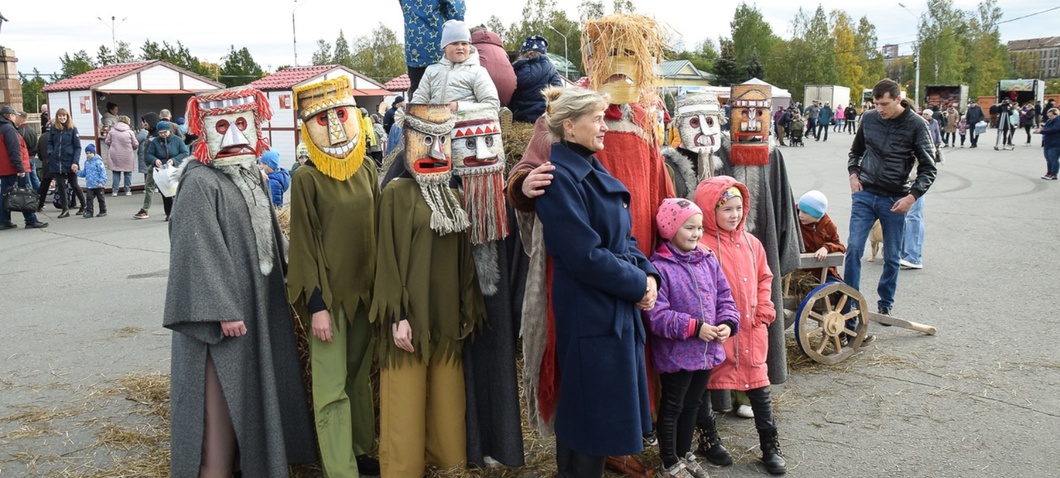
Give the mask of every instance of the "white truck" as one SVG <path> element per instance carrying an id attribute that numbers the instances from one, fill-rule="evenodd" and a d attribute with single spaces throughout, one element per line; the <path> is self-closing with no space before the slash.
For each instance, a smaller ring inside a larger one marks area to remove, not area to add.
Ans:
<path id="1" fill-rule="evenodd" d="M 996 101 L 999 103 L 1005 100 L 1014 101 L 1021 105 L 1028 103 L 1034 104 L 1034 102 L 1044 102 L 1045 86 L 1045 82 L 1038 79 L 1011 79 L 1007 80 L 1000 80 L 997 85 L 996 92 Z"/>
<path id="2" fill-rule="evenodd" d="M 803 105 L 810 105 L 814 99 L 822 103 L 827 102 L 834 108 L 839 105 L 847 106 L 851 100 L 850 91 L 849 87 L 834 85 L 805 85 L 805 91 Z"/>

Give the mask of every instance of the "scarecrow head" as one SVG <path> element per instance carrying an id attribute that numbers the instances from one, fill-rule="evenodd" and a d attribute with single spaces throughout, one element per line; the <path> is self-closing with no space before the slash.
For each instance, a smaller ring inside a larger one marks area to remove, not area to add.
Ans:
<path id="1" fill-rule="evenodd" d="M 586 23 L 582 36 L 583 52 L 583 62 L 586 66 L 590 89 L 610 95 L 613 104 L 639 103 L 650 104 L 655 98 L 659 80 L 658 71 L 663 55 L 664 42 L 662 29 L 656 21 L 647 16 L 634 14 L 612 14 Z"/>

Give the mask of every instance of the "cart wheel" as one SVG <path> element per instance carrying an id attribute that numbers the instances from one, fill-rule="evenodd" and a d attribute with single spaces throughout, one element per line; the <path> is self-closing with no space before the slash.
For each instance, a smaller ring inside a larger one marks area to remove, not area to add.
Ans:
<path id="1" fill-rule="evenodd" d="M 821 285 L 812 290 L 802 301 L 795 315 L 795 338 L 800 349 L 816 362 L 827 364 L 836 364 L 853 355 L 859 348 L 866 335 L 867 327 L 866 317 L 863 311 L 864 298 L 859 291 L 844 283 L 833 282 Z M 858 318 L 856 330 L 846 329 L 846 319 Z M 855 301 L 857 306 L 844 315 L 842 310 L 850 301 Z M 844 347 L 841 338 L 845 336 L 849 339 Z"/>

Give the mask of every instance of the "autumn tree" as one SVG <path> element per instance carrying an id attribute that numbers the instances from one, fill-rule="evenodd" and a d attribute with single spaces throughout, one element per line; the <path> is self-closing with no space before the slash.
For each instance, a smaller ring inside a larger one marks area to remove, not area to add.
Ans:
<path id="1" fill-rule="evenodd" d="M 858 44 L 857 35 L 850 17 L 842 10 L 832 10 L 831 15 L 831 29 L 835 52 L 835 61 L 838 84 L 847 86 L 851 89 L 852 101 L 856 98 L 860 98 L 861 92 L 865 87 L 863 81 L 864 73 L 863 62 L 866 56 L 862 50 L 863 46 Z"/>
<path id="2" fill-rule="evenodd" d="M 855 38 L 855 44 L 861 58 L 862 76 L 858 82 L 860 86 L 858 93 L 867 88 L 871 88 L 880 80 L 889 76 L 886 71 L 886 63 L 882 53 L 879 49 L 875 26 L 864 16 L 859 20 Z"/>

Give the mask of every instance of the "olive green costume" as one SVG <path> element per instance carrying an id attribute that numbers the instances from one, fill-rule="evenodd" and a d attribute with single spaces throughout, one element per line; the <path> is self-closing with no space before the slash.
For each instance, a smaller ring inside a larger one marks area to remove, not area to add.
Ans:
<path id="1" fill-rule="evenodd" d="M 325 175 L 309 162 L 294 175 L 291 190 L 291 232 L 287 286 L 291 301 L 309 331 L 315 421 L 326 476 L 358 476 L 355 455 L 365 454 L 373 448 L 375 440 L 375 417 L 369 378 L 373 336 L 368 318 L 376 264 L 376 203 L 380 193 L 373 161 L 363 161 L 356 173 L 344 182 Z M 333 342 L 323 342 L 312 335 L 309 301 L 317 288 L 331 316 Z"/>

